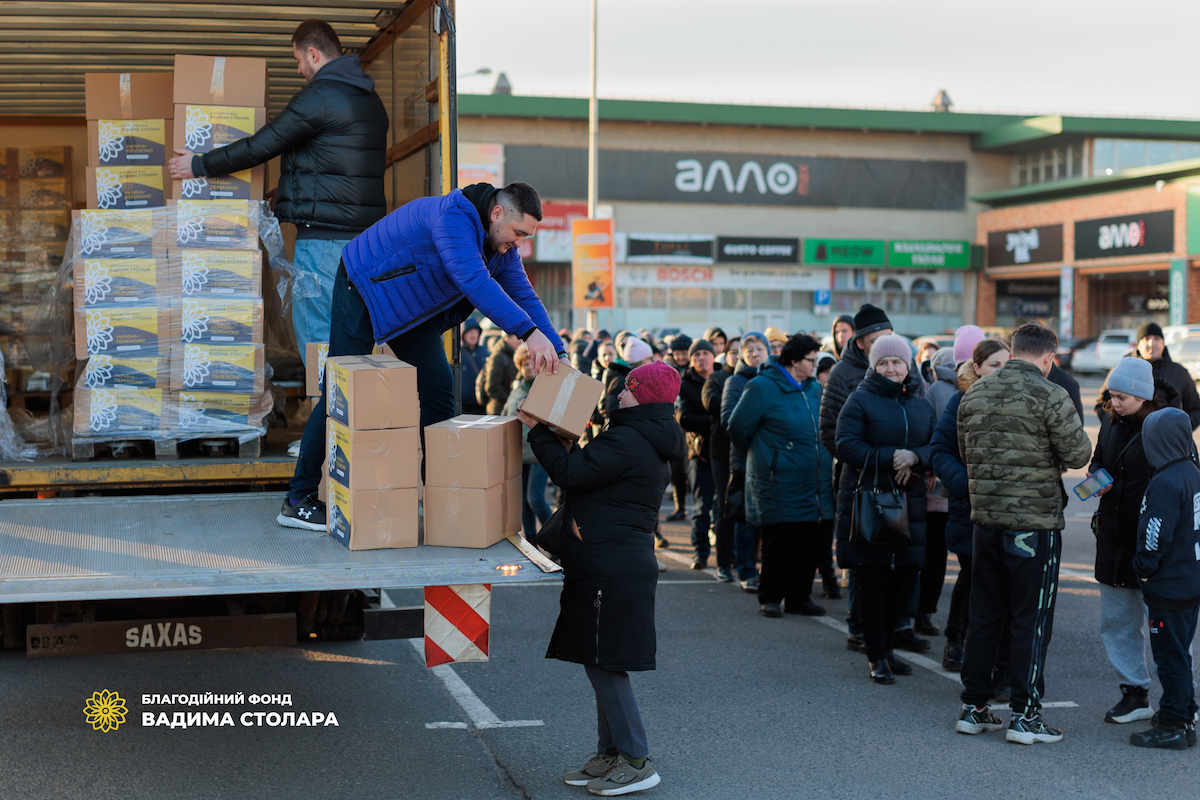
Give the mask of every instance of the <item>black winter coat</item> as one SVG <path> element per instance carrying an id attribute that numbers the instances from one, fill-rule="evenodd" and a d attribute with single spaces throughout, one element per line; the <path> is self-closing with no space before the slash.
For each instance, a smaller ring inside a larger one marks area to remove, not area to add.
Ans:
<path id="1" fill-rule="evenodd" d="M 721 365 L 705 381 L 701 395 L 703 404 L 710 417 L 711 424 L 709 438 L 710 455 L 712 460 L 728 465 L 730 460 L 730 452 L 731 444 L 727 430 L 721 418 L 722 396 L 725 382 L 733 376 L 733 370 L 727 365 Z"/>
<path id="2" fill-rule="evenodd" d="M 303 239 L 307 227 L 358 234 L 387 215 L 384 179 L 389 121 L 384 104 L 374 90 L 374 82 L 362 70 L 358 55 L 347 55 L 331 60 L 289 101 L 288 105 L 256 134 L 192 159 L 196 176 L 232 174 L 282 156 L 275 211 L 280 220 L 296 224 Z"/>
<path id="3" fill-rule="evenodd" d="M 478 343 L 474 348 L 470 348 L 465 345 L 461 345 L 460 358 L 462 367 L 461 384 L 461 393 L 463 409 L 463 413 L 484 414 L 485 408 L 478 404 L 475 389 L 476 380 L 480 372 L 484 369 L 488 355 L 487 347 Z M 468 411 L 468 407 L 475 410 Z"/>
<path id="4" fill-rule="evenodd" d="M 1067 390 L 1082 422 L 1084 414 L 1079 385 L 1077 380 L 1058 366 L 1052 363 L 1050 372 L 1047 376 L 1047 379 Z"/>
<path id="5" fill-rule="evenodd" d="M 937 423 L 931 442 L 931 464 L 936 475 L 947 492 L 948 518 L 945 533 L 948 550 L 958 555 L 971 556 L 973 552 L 973 524 L 971 517 L 968 474 L 959 449 L 958 438 L 958 409 L 964 392 L 960 390 L 951 397 Z"/>
<path id="6" fill-rule="evenodd" d="M 843 464 L 837 498 L 837 554 L 840 567 L 851 568 L 867 565 L 893 565 L 894 569 L 921 570 L 925 562 L 926 524 L 925 484 L 922 474 L 930 469 L 930 442 L 934 428 L 933 407 L 925 398 L 916 396 L 914 386 L 921 382 L 913 371 L 901 385 L 870 370 L 858 390 L 851 394 L 839 415 L 836 430 L 837 457 Z M 862 484 L 867 488 L 874 479 L 877 458 L 879 488 L 891 490 L 894 476 L 892 461 L 895 450 L 906 449 L 915 452 L 919 460 L 912 470 L 917 478 L 914 487 L 908 491 L 908 515 L 913 545 L 895 547 L 875 546 L 851 539 L 851 523 L 855 489 L 859 481 L 860 470 L 867 469 Z"/>
<path id="7" fill-rule="evenodd" d="M 1191 435 L 1190 420 L 1182 410 L 1164 409 L 1147 417 L 1143 424 L 1144 450 L 1155 473 L 1149 482 L 1138 523 L 1137 553 L 1134 562 L 1146 603 L 1152 609 L 1186 609 L 1200 604 L 1200 527 L 1195 524 L 1195 511 L 1200 502 L 1200 471 L 1196 463 L 1196 448 Z"/>
<path id="8" fill-rule="evenodd" d="M 819 422 L 821 439 L 827 450 L 836 455 L 836 428 L 839 414 L 852 393 L 859 388 L 869 369 L 868 357 L 852 339 L 845 346 L 840 360 L 831 369 L 829 378 L 824 388 Z M 910 364 L 909 370 L 912 377 L 912 392 L 917 396 L 924 397 L 926 389 L 925 383 L 919 376 L 919 370 L 914 360 Z"/>
<path id="9" fill-rule="evenodd" d="M 569 453 L 544 424 L 530 430 L 528 440 L 551 481 L 565 490 L 565 506 L 578 527 L 581 541 L 569 536 L 561 557 L 564 574 L 559 616 L 545 657 L 581 664 L 593 664 L 610 671 L 654 670 L 656 645 L 654 607 L 658 570 L 653 536 L 664 491 L 671 481 L 669 461 L 683 454 L 684 435 L 673 417 L 673 404 L 657 403 L 614 411 L 609 427 L 584 448 L 574 444 Z"/>
<path id="10" fill-rule="evenodd" d="M 712 422 L 709 414 L 703 402 L 702 396 L 705 380 L 690 366 L 682 375 L 680 386 L 678 420 L 686 436 L 688 459 L 698 459 L 706 463 L 712 458 L 708 440 Z"/>
<path id="11" fill-rule="evenodd" d="M 1110 490 L 1100 497 L 1093 524 L 1096 540 L 1095 578 L 1098 582 L 1112 586 L 1135 589 L 1139 588 L 1133 560 L 1137 547 L 1137 525 L 1141 503 L 1153 471 L 1146 457 L 1141 439 L 1142 420 L 1131 416 L 1114 418 L 1107 411 L 1101 415 L 1101 425 L 1091 463 L 1088 468 L 1089 474 L 1104 468 L 1114 480 Z M 1181 408 L 1178 393 L 1167 381 L 1155 380 L 1155 406 Z M 1102 396 L 1102 402 L 1108 402 L 1109 394 L 1106 390 Z"/>

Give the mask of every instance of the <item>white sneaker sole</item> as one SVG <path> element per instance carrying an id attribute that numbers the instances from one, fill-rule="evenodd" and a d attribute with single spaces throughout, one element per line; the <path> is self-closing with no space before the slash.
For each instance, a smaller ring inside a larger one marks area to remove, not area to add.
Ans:
<path id="1" fill-rule="evenodd" d="M 1027 733 L 1021 733 L 1009 729 L 1006 733 L 1006 741 L 1026 745 L 1032 745 L 1038 743 L 1054 743 L 1062 740 L 1063 734 L 1054 735 Z"/>
<path id="2" fill-rule="evenodd" d="M 959 720 L 956 724 L 955 730 L 959 733 L 970 735 L 976 735 L 981 733 L 998 731 L 1004 727 L 1004 723 L 987 723 L 975 724 L 969 723 L 963 720 Z"/>
<path id="3" fill-rule="evenodd" d="M 1122 716 L 1112 716 L 1106 714 L 1105 721 L 1119 724 L 1123 724 L 1143 720 L 1148 720 L 1152 718 L 1154 714 L 1154 710 L 1149 707 L 1134 709 L 1134 710 Z"/>
<path id="4" fill-rule="evenodd" d="M 293 528 L 311 530 L 324 532 L 327 530 L 327 526 L 323 524 L 310 523 L 293 517 L 288 517 L 281 513 L 277 515 L 277 523 L 282 526 Z"/>
<path id="5" fill-rule="evenodd" d="M 640 781 L 625 786 L 609 789 L 603 789 L 597 790 L 589 788 L 588 791 L 592 794 L 600 796 L 617 796 L 631 793 L 651 788 L 659 784 L 661 780 L 659 773 L 655 772 Z"/>

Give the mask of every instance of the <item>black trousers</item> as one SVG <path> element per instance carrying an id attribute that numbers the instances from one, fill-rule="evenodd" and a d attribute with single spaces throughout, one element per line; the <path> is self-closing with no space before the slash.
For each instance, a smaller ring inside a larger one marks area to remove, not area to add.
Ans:
<path id="1" fill-rule="evenodd" d="M 1193 681 L 1193 659 L 1189 648 L 1196 634 L 1199 606 L 1184 609 L 1149 609 L 1151 647 L 1163 691 L 1160 707 L 1162 719 L 1180 723 L 1192 720 L 1197 711 Z"/>
<path id="2" fill-rule="evenodd" d="M 858 567 L 858 614 L 861 622 L 868 659 L 873 662 L 883 659 L 893 650 L 893 637 L 903 602 L 904 573 L 896 571 L 888 565 L 870 565 Z"/>
<path id="3" fill-rule="evenodd" d="M 674 512 L 686 511 L 688 490 L 689 486 L 687 468 L 687 458 L 685 454 L 671 461 L 671 480 L 673 488 Z"/>
<path id="4" fill-rule="evenodd" d="M 961 697 L 964 703 L 983 706 L 994 696 L 993 669 L 998 660 L 1006 613 L 1011 615 L 1011 643 L 1010 662 L 1012 711 L 1031 717 L 1039 710 L 1044 692 L 1044 674 L 1047 650 L 1051 640 L 1062 544 L 1060 531 L 1012 531 L 975 525 L 973 535 L 973 555 L 969 626 L 965 643 L 964 662 L 961 676 L 964 686 Z"/>
<path id="5" fill-rule="evenodd" d="M 713 526 L 715 533 L 717 567 L 722 568 L 732 568 L 734 564 L 733 546 L 735 525 L 734 521 L 725 519 L 724 513 L 730 475 L 728 462 L 720 461 L 714 458 L 710 462 L 714 488 L 713 517 Z"/>
<path id="6" fill-rule="evenodd" d="M 947 547 L 945 533 L 949 513 L 941 512 L 928 512 L 926 527 L 926 561 L 920 577 L 919 614 L 936 614 L 944 584 L 947 565 Z"/>
<path id="7" fill-rule="evenodd" d="M 798 611 L 800 606 L 810 598 L 822 544 L 831 534 L 833 520 L 820 521 L 790 522 L 759 526 L 762 539 L 762 566 L 759 581 L 758 599 L 760 604 L 785 603 L 790 611 Z"/>

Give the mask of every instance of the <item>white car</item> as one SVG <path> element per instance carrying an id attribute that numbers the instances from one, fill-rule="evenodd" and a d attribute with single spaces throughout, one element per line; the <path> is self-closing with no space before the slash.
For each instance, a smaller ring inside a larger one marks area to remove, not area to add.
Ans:
<path id="1" fill-rule="evenodd" d="M 1099 338 L 1091 345 L 1075 352 L 1070 366 L 1073 372 L 1108 372 L 1124 357 L 1131 354 L 1135 344 L 1133 340 L 1136 333 L 1133 329 L 1109 329 L 1102 332 Z"/>

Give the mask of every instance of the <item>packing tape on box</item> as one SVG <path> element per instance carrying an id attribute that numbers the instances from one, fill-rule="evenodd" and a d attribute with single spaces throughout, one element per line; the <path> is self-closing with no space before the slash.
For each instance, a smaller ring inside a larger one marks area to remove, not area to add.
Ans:
<path id="1" fill-rule="evenodd" d="M 563 383 L 556 397 L 549 416 L 553 420 L 561 419 L 567 408 L 576 383 L 581 372 L 571 369 L 563 380 Z"/>
<path id="2" fill-rule="evenodd" d="M 461 430 L 464 429 L 482 425 L 498 418 L 498 415 L 485 415 L 478 420 L 458 425 L 453 428 L 456 438 L 461 438 Z"/>
<path id="3" fill-rule="evenodd" d="M 122 117 L 124 119 L 132 119 L 131 77 L 130 73 L 121 73 L 119 77 L 119 93 Z"/>
<path id="4" fill-rule="evenodd" d="M 212 78 L 210 86 L 213 102 L 216 106 L 224 103 L 226 57 L 219 56 L 214 58 Z"/>

